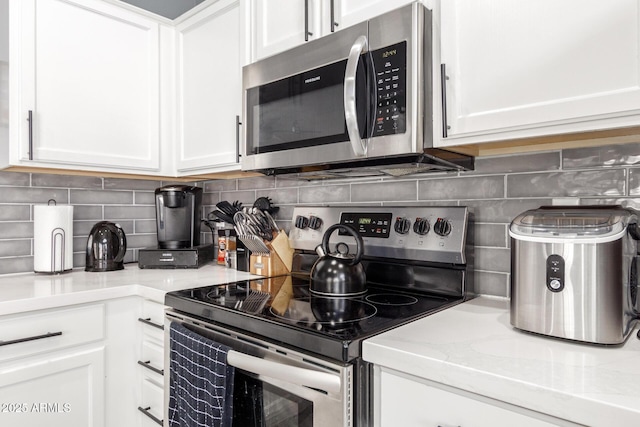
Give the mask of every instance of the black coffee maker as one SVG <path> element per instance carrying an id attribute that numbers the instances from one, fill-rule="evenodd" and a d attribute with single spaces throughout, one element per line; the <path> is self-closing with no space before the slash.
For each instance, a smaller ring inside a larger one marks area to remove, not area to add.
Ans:
<path id="1" fill-rule="evenodd" d="M 169 185 L 155 190 L 156 212 L 158 247 L 162 249 L 177 249 L 194 247 L 200 244 L 201 213 L 202 197 L 202 188 L 184 185 Z"/>
<path id="2" fill-rule="evenodd" d="M 202 188 L 185 185 L 168 185 L 155 190 L 157 233 L 158 246 L 154 248 L 148 248 L 140 249 L 138 253 L 138 262 L 139 268 L 153 269 L 198 268 L 207 263 L 212 261 L 214 257 L 214 244 L 201 244 L 202 201 L 203 193 Z"/>

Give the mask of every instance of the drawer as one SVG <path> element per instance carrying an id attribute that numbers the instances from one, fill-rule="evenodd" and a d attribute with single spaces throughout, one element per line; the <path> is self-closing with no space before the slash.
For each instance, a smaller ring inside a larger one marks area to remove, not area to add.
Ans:
<path id="1" fill-rule="evenodd" d="M 164 368 L 164 348 L 152 342 L 142 342 L 141 360 L 139 362 L 140 368 L 145 375 L 161 381 L 162 372 Z"/>
<path id="2" fill-rule="evenodd" d="M 142 402 L 138 409 L 141 413 L 142 421 L 142 426 L 149 427 L 162 425 L 160 421 L 164 419 L 164 392 L 162 384 L 148 379 L 143 379 L 142 386 Z"/>
<path id="3" fill-rule="evenodd" d="M 150 340 L 160 345 L 164 340 L 164 312 L 165 306 L 148 300 L 143 301 L 141 316 L 138 321 L 142 324 L 143 341 Z"/>
<path id="4" fill-rule="evenodd" d="M 147 319 L 151 322 L 158 325 L 163 325 L 164 321 L 164 317 L 165 305 L 161 304 L 145 299 L 142 306 L 142 313 L 143 317 Z"/>
<path id="5" fill-rule="evenodd" d="M 0 317 L 0 362 L 58 350 L 87 343 L 105 339 L 105 309 L 103 303 L 94 305 L 52 310 L 35 311 L 27 314 L 22 314 Z"/>

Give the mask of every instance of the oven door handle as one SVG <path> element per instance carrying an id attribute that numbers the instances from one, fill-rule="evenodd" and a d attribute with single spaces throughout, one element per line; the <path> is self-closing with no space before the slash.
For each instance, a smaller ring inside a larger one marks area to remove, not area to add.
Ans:
<path id="1" fill-rule="evenodd" d="M 227 363 L 232 366 L 255 374 L 281 380 L 298 385 L 319 389 L 327 392 L 338 393 L 341 389 L 341 381 L 339 376 L 332 374 L 288 365 L 248 355 L 234 350 L 230 350 L 227 355 Z"/>
<path id="2" fill-rule="evenodd" d="M 352 46 L 348 58 L 345 72 L 344 89 L 344 99 L 345 119 L 352 150 L 357 157 L 365 157 L 367 150 L 366 140 L 361 139 L 358 123 L 356 104 L 356 76 L 358 63 L 361 55 L 368 45 L 367 37 L 363 35 L 358 37 Z"/>

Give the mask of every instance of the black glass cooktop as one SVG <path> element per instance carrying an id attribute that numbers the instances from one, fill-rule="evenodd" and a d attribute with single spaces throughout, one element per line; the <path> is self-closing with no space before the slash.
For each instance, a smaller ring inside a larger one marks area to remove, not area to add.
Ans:
<path id="1" fill-rule="evenodd" d="M 348 361 L 361 355 L 360 345 L 362 340 L 461 301 L 457 299 L 410 292 L 372 285 L 368 285 L 366 295 L 356 297 L 334 298 L 316 296 L 309 291 L 309 277 L 288 275 L 261 279 L 248 280 L 225 284 L 171 292 L 166 295 L 165 304 L 181 312 L 222 325 L 277 343 L 282 343 L 335 359 Z"/>

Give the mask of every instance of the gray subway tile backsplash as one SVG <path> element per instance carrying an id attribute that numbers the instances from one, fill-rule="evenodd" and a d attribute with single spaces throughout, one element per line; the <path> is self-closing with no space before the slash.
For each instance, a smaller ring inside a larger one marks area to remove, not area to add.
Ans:
<path id="1" fill-rule="evenodd" d="M 581 171 L 521 174 L 507 175 L 507 197 L 511 198 L 520 197 L 570 197 L 593 196 L 625 196 L 626 178 L 625 169 L 604 169 Z"/>
<path id="2" fill-rule="evenodd" d="M 629 196 L 640 196 L 640 168 L 629 168 Z"/>
<path id="3" fill-rule="evenodd" d="M 561 168 L 561 160 L 559 151 L 552 152 L 530 153 L 522 154 L 515 156 L 495 156 L 475 159 L 475 173 L 487 174 L 488 173 L 502 173 L 529 172 L 547 170 L 557 170 Z"/>
<path id="4" fill-rule="evenodd" d="M 30 174 L 26 173 L 12 172 L 14 173 L 0 173 L 0 185 L 13 186 L 17 187 L 18 186 L 30 186 Z"/>
<path id="5" fill-rule="evenodd" d="M 31 185 L 34 187 L 51 187 L 74 188 L 79 188 L 102 189 L 102 179 L 98 177 L 75 176 L 33 173 L 31 179 Z"/>
<path id="6" fill-rule="evenodd" d="M 562 160 L 563 169 L 570 169 L 605 166 L 623 166 L 640 165 L 640 143 L 633 144 L 624 144 L 595 147 L 568 149 L 563 151 L 562 155 L 563 161 Z"/>
<path id="7" fill-rule="evenodd" d="M 451 177 L 431 179 L 427 178 L 419 181 L 418 196 L 420 200 L 438 200 L 481 199 L 492 199 L 504 197 L 504 175 L 490 175 L 486 176 Z"/>
<path id="8" fill-rule="evenodd" d="M 31 239 L 21 239 L 19 240 L 0 240 L 0 257 L 6 257 L 27 256 L 31 255 Z"/>
<path id="9" fill-rule="evenodd" d="M 47 204 L 49 200 L 53 199 L 58 204 L 68 204 L 69 196 L 69 190 L 60 188 L 43 188 L 21 187 L 14 187 L 8 186 L 6 187 L 0 187 L 1 199 L 2 203 L 16 203 L 39 204 Z"/>
<path id="10" fill-rule="evenodd" d="M 459 205 L 468 206 L 475 220 L 474 242 L 476 246 L 474 257 L 476 271 L 474 277 L 476 293 L 509 297 L 510 247 L 508 225 L 514 217 L 526 210 L 551 204 L 554 197 L 578 197 L 580 204 L 618 204 L 640 208 L 640 143 L 624 145 L 477 158 L 475 171 L 450 174 L 438 174 L 392 179 L 342 179 L 338 181 L 311 182 L 283 177 L 261 177 L 210 181 L 197 184 L 204 188 L 203 214 L 209 213 L 220 200 L 238 201 L 250 207 L 258 196 L 270 197 L 279 210 L 275 216 L 280 226 L 288 230 L 295 204 L 338 204 L 361 203 L 375 205 L 396 204 L 429 205 Z M 53 198 L 60 204 L 74 204 L 74 267 L 84 267 L 86 241 L 89 230 L 97 221 L 108 220 L 120 223 L 127 233 L 128 249 L 125 261 L 136 262 L 139 248 L 152 246 L 156 244 L 155 227 L 154 189 L 172 182 L 128 179 L 72 177 L 0 171 L 0 274 L 33 271 L 33 204 L 42 204 Z M 211 241 L 210 232 L 204 229 L 205 241 Z"/>
<path id="11" fill-rule="evenodd" d="M 71 190 L 71 204 L 98 204 L 107 205 L 114 204 L 119 205 L 126 204 L 128 205 L 133 204 L 133 191 L 96 190 Z"/>
<path id="12" fill-rule="evenodd" d="M 504 224 L 495 224 L 479 223 L 474 225 L 474 245 L 478 246 L 495 247 L 506 247 L 507 243 L 507 226 Z"/>
<path id="13" fill-rule="evenodd" d="M 351 187 L 347 184 L 340 185 L 332 185 L 320 186 L 320 185 L 301 187 L 299 189 L 299 198 L 298 202 L 304 204 L 310 204 L 333 203 L 333 204 L 348 203 L 351 199 Z M 274 199 L 275 204 L 280 202 Z"/>
<path id="14" fill-rule="evenodd" d="M 392 181 L 376 182 L 351 184 L 351 202 L 376 202 L 395 201 L 399 202 L 406 201 L 413 201 L 417 200 L 417 186 L 414 180 L 408 181 Z"/>
<path id="15" fill-rule="evenodd" d="M 31 205 L 26 204 L 24 205 L 0 205 L 0 221 L 5 221 L 28 220 L 31 218 Z M 0 195 L 3 195 L 3 190 L 4 189 L 0 188 Z"/>

